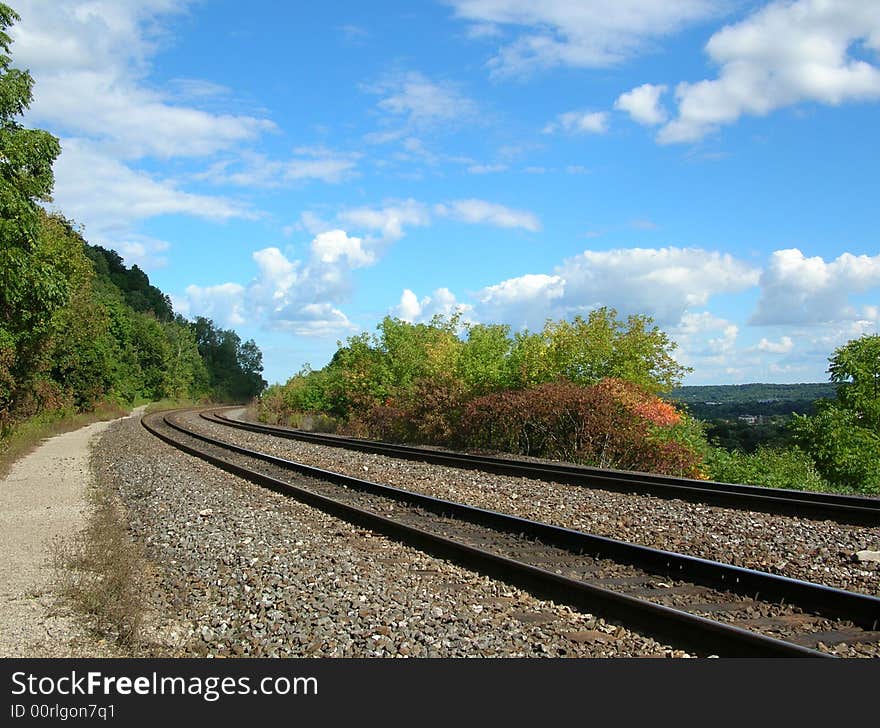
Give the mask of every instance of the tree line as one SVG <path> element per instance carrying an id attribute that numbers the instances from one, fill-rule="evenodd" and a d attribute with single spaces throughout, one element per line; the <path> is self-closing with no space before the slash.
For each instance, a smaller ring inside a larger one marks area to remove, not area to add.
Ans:
<path id="1" fill-rule="evenodd" d="M 260 415 L 268 421 L 310 426 L 380 439 L 505 450 L 541 457 L 562 458 L 595 465 L 703 477 L 700 428 L 697 422 L 657 396 L 677 385 L 688 370 L 672 356 L 677 345 L 646 316 L 634 315 L 622 320 L 613 308 L 603 307 L 569 320 L 548 321 L 542 330 L 513 332 L 502 324 L 464 324 L 458 316 L 436 316 L 428 323 L 413 323 L 385 316 L 375 334 L 363 333 L 341 343 L 328 365 L 317 371 L 307 366 L 283 385 L 271 386 L 260 399 Z"/>
<path id="2" fill-rule="evenodd" d="M 758 444 L 750 450 L 722 447 L 709 425 L 693 416 L 684 405 L 668 396 L 689 370 L 674 361 L 675 343 L 646 316 L 631 316 L 623 321 L 612 308 L 598 308 L 585 317 L 547 322 L 541 331 L 513 333 L 501 324 L 463 324 L 459 317 L 436 316 L 428 323 L 413 323 L 385 316 L 374 334 L 364 333 L 341 342 L 330 362 L 318 371 L 306 366 L 283 385 L 272 385 L 259 399 L 260 417 L 266 421 L 395 441 L 495 450 L 574 461 L 590 465 L 787 488 L 867 493 L 880 493 L 880 336 L 865 336 L 838 349 L 830 359 L 831 384 L 837 398 L 817 401 L 813 414 L 797 415 L 779 428 L 774 446 Z"/>
<path id="3" fill-rule="evenodd" d="M 11 67 L 9 26 L 19 18 L 7 5 L 0 4 L 0 436 L 5 436 L 16 423 L 38 413 L 50 411 L 85 411 L 106 400 L 129 404 L 140 400 L 209 398 L 240 401 L 258 394 L 264 387 L 261 353 L 253 341 L 242 342 L 235 332 L 220 329 L 203 317 L 191 322 L 174 313 L 169 297 L 156 288 L 138 266 L 126 267 L 116 252 L 87 244 L 76 225 L 59 214 L 48 214 L 40 204 L 51 201 L 54 162 L 61 151 L 59 141 L 45 130 L 25 128 L 19 120 L 32 101 L 33 80 L 28 72 Z"/>

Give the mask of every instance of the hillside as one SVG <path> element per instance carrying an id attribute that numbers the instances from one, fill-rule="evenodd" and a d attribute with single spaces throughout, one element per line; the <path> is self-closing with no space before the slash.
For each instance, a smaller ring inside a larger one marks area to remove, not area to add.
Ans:
<path id="1" fill-rule="evenodd" d="M 836 385 L 829 383 L 774 384 L 767 383 L 752 383 L 739 385 L 686 386 L 674 389 L 667 395 L 667 399 L 685 405 L 694 416 L 706 420 L 733 418 L 749 415 L 771 416 L 776 415 L 789 415 L 795 412 L 803 414 L 814 412 L 814 401 L 825 398 L 832 399 L 836 396 Z"/>

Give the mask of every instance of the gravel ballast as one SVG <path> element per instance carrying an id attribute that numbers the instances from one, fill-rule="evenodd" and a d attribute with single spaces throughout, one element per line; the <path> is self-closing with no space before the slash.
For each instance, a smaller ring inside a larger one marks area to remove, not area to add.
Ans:
<path id="1" fill-rule="evenodd" d="M 132 420 L 114 425 L 103 437 L 93 463 L 103 487 L 117 487 L 126 506 L 134 537 L 143 543 L 154 568 L 153 586 L 145 596 L 145 605 L 151 612 L 152 653 L 182 656 L 425 656 L 448 657 L 481 656 L 534 657 L 689 656 L 684 652 L 597 617 L 536 598 L 516 588 L 374 534 L 235 477 L 161 443 Z"/>
<path id="2" fill-rule="evenodd" d="M 880 563 L 856 560 L 859 551 L 880 549 L 880 529 L 727 508 L 636 494 L 629 494 L 565 484 L 465 470 L 274 437 L 210 423 L 192 413 L 182 420 L 194 429 L 223 440 L 308 464 L 422 493 L 613 538 L 872 595 L 880 597 Z"/>

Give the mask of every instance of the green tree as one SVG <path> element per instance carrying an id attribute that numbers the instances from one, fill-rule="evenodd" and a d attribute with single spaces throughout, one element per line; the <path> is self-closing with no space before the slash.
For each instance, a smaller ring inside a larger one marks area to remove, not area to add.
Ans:
<path id="1" fill-rule="evenodd" d="M 467 392 L 476 395 L 486 394 L 503 388 L 508 385 L 506 361 L 511 351 L 512 345 L 509 326 L 504 325 L 471 324 L 467 328 L 467 338 L 460 350 L 455 373 L 461 380 Z"/>
<path id="2" fill-rule="evenodd" d="M 840 406 L 849 411 L 855 413 L 862 426 L 880 431 L 880 335 L 865 335 L 836 349 L 830 360 L 829 372 L 831 381 L 838 384 L 837 395 Z"/>
<path id="3" fill-rule="evenodd" d="M 252 340 L 242 343 L 240 338 L 234 331 L 218 329 L 211 320 L 199 316 L 190 326 L 195 338 L 199 353 L 205 363 L 214 395 L 221 399 L 233 401 L 242 401 L 258 395 L 267 385 L 261 374 L 263 369 L 261 352 Z"/>
<path id="4" fill-rule="evenodd" d="M 523 387 L 563 378 L 581 385 L 592 385 L 607 377 L 633 382 L 653 393 L 666 392 L 676 386 L 690 369 L 679 364 L 672 355 L 677 345 L 646 316 L 634 315 L 622 322 L 613 308 L 602 307 L 589 312 L 587 319 L 577 315 L 571 320 L 548 321 L 540 334 L 522 333 L 515 338 L 510 362 L 511 378 L 515 386 Z"/>
<path id="5" fill-rule="evenodd" d="M 820 473 L 834 485 L 865 492 L 880 493 L 880 335 L 866 335 L 837 348 L 830 359 L 829 370 L 831 381 L 838 384 L 836 401 L 827 400 L 817 403 L 817 414 L 813 416 L 794 415 L 791 425 L 795 442 L 811 454 Z"/>
<path id="6" fill-rule="evenodd" d="M 880 435 L 875 431 L 862 426 L 857 413 L 830 403 L 821 407 L 819 412 L 813 416 L 794 415 L 792 424 L 793 436 L 796 443 L 809 453 L 821 475 L 834 485 L 851 490 L 869 493 L 880 493 Z"/>
<path id="7" fill-rule="evenodd" d="M 12 67 L 9 52 L 12 41 L 6 30 L 20 17 L 10 8 L 0 2 L 0 426 L 12 416 L 17 393 L 32 376 L 34 361 L 45 354 L 52 315 L 68 299 L 69 287 L 62 273 L 48 260 L 34 255 L 41 229 L 41 211 L 37 203 L 49 200 L 53 185 L 52 164 L 60 152 L 58 140 L 46 131 L 24 128 L 19 119 L 32 101 L 33 80 L 29 73 Z"/>

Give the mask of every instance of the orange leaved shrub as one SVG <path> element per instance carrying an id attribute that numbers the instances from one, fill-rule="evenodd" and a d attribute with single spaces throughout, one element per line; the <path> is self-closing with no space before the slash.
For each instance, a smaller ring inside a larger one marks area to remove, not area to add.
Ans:
<path id="1" fill-rule="evenodd" d="M 690 477 L 701 477 L 701 455 L 686 444 L 675 440 L 665 430 L 680 422 L 681 416 L 675 409 L 631 383 L 606 378 L 594 386 L 584 387 L 564 381 L 539 385 L 528 389 L 501 392 L 473 399 L 464 407 L 458 432 L 458 445 L 502 451 L 581 463 L 598 467 L 641 471 Z"/>

